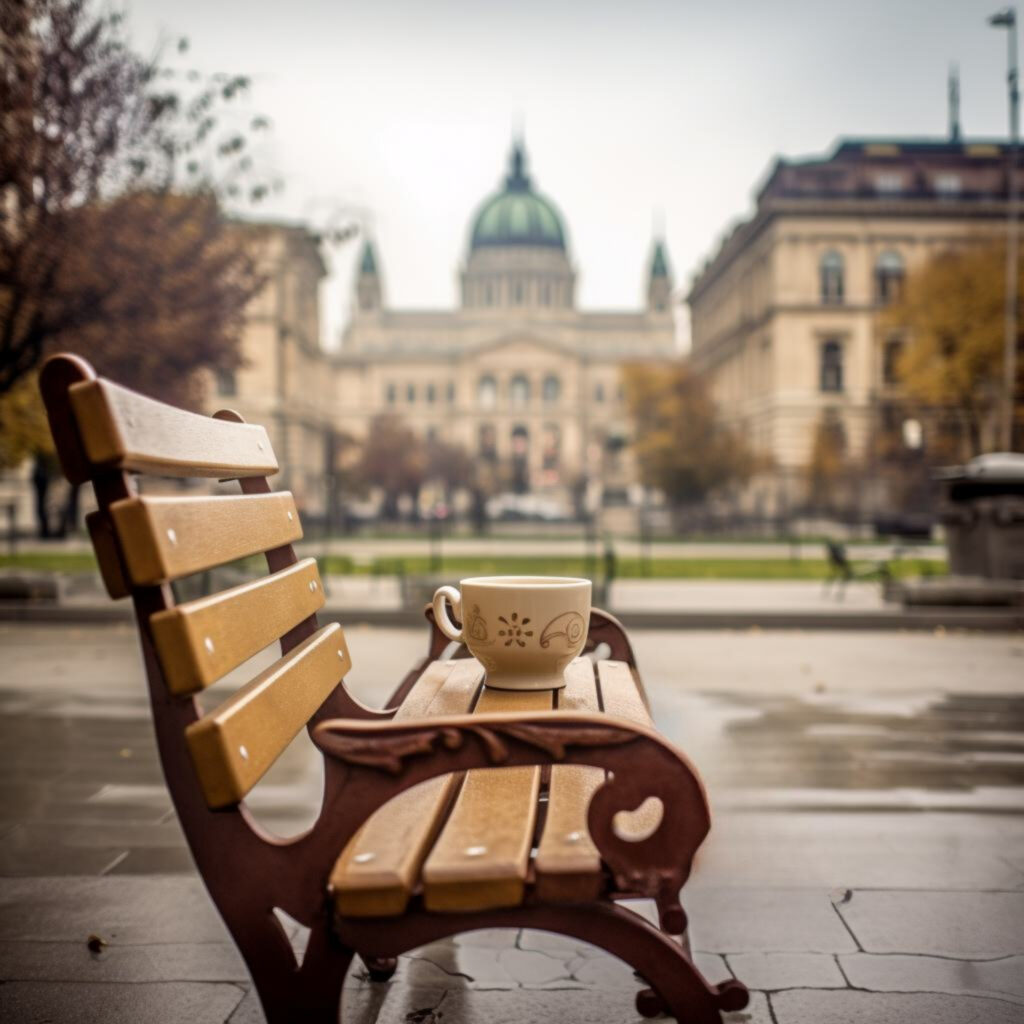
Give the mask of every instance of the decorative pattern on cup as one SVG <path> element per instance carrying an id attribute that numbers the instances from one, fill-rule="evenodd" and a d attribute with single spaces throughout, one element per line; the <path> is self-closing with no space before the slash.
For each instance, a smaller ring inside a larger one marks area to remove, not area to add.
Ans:
<path id="1" fill-rule="evenodd" d="M 556 639 L 563 638 L 566 648 L 573 648 L 582 641 L 585 635 L 585 622 L 582 615 L 574 611 L 561 613 L 549 622 L 542 632 L 539 640 L 541 648 L 548 649 Z"/>
<path id="2" fill-rule="evenodd" d="M 499 616 L 499 620 L 507 628 L 498 630 L 498 637 L 505 637 L 504 646 L 508 647 L 515 643 L 521 648 L 526 647 L 526 639 L 534 635 L 533 630 L 524 629 L 532 620 L 527 617 L 520 620 L 517 612 L 512 612 L 509 620 L 503 616 Z"/>
<path id="3" fill-rule="evenodd" d="M 474 605 L 468 616 L 465 628 L 467 640 L 471 640 L 475 646 L 491 645 L 494 641 L 490 634 L 486 619 L 480 613 L 479 605 Z"/>

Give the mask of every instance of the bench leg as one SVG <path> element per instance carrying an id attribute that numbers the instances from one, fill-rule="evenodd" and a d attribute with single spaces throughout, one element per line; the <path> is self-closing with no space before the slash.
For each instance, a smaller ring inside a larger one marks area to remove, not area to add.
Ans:
<path id="1" fill-rule="evenodd" d="M 399 919 L 338 919 L 334 927 L 346 945 L 361 950 L 363 958 L 394 956 L 445 937 L 482 928 L 534 928 L 573 937 L 598 946 L 636 969 L 651 987 L 638 995 L 639 1012 L 667 1013 L 686 1024 L 721 1024 L 721 1013 L 741 1009 L 748 1003 L 747 989 L 732 978 L 718 985 L 708 984 L 678 941 L 628 909 L 607 903 L 586 905 L 538 906 L 501 909 L 470 913 L 410 913 Z"/>
<path id="2" fill-rule="evenodd" d="M 272 912 L 247 914 L 242 919 L 235 917 L 228 923 L 254 983 L 268 1024 L 338 1024 L 344 976 L 355 954 L 335 939 L 325 919 L 314 922 L 301 964 L 297 963 L 291 944 L 280 922 Z"/>

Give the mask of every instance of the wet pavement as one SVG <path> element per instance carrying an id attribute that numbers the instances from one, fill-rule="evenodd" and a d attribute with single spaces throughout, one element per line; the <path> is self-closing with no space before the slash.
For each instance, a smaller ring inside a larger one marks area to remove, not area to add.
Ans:
<path id="1" fill-rule="evenodd" d="M 694 759 L 707 782 L 715 823 L 684 894 L 699 962 L 714 981 L 736 974 L 755 992 L 750 1009 L 731 1021 L 788 1023 L 1024 1021 L 1024 638 L 1018 634 L 749 633 L 636 633 L 633 637 L 659 727 Z M 133 631 L 126 627 L 66 628 L 0 625 L 0 1019 L 17 1021 L 260 1021 L 245 971 L 194 873 L 157 766 Z M 345 1021 L 451 1024 L 461 1021 L 633 1021 L 636 980 L 629 969 L 587 945 L 524 931 L 477 933 L 417 950 L 388 985 L 371 984 L 357 969 L 349 978 Z M 318 757 L 302 736 L 257 788 L 252 801 L 257 817 L 282 835 L 298 831 L 314 816 L 320 784 Z M 352 688 L 363 701 L 381 701 L 425 643 L 419 631 L 351 629 Z M 91 933 L 108 943 L 94 954 L 85 945 Z M 214 702 L 238 679 L 211 688 Z"/>

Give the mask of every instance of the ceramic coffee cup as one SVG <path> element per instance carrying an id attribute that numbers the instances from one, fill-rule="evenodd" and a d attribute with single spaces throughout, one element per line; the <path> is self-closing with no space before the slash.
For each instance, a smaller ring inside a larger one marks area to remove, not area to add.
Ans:
<path id="1" fill-rule="evenodd" d="M 443 586 L 436 591 L 433 600 L 434 617 L 441 631 L 452 640 L 464 643 L 485 668 L 487 685 L 498 689 L 529 690 L 560 688 L 565 685 L 564 670 L 582 650 L 586 641 L 591 605 L 591 582 L 585 579 L 535 576 L 495 576 L 463 579 L 459 587 Z M 450 603 L 456 617 L 464 624 L 460 630 L 449 618 L 446 602 Z"/>

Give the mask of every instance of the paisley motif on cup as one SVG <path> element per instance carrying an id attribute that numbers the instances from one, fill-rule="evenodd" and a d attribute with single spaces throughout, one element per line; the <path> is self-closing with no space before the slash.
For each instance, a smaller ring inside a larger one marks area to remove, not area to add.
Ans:
<path id="1" fill-rule="evenodd" d="M 494 639 L 490 637 L 487 622 L 482 616 L 478 605 L 474 605 L 468 617 L 466 625 L 466 637 L 477 646 L 491 645 Z"/>
<path id="2" fill-rule="evenodd" d="M 583 641 L 585 634 L 585 620 L 578 612 L 566 612 L 557 616 L 549 622 L 542 632 L 540 639 L 540 646 L 546 649 L 556 640 L 560 639 L 564 641 L 566 648 L 574 648 Z"/>

